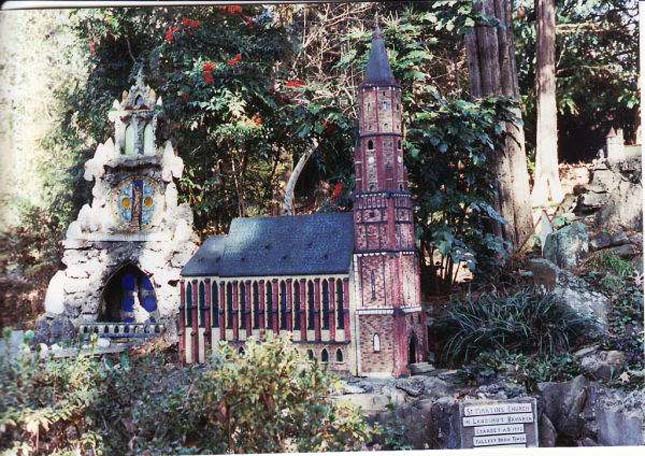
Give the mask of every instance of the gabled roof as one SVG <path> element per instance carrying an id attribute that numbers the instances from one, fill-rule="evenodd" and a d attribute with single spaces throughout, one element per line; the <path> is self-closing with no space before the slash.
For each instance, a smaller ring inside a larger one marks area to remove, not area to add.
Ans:
<path id="1" fill-rule="evenodd" d="M 345 274 L 349 272 L 354 243 L 353 213 L 321 213 L 309 215 L 247 218 L 237 218 L 232 221 L 228 235 L 211 237 L 203 244 L 182 270 L 182 276 L 214 276 L 227 277 L 260 276 L 310 275 L 319 274 Z"/>
<path id="2" fill-rule="evenodd" d="M 390 67 L 387 52 L 381 31 L 377 26 L 373 34 L 372 43 L 365 74 L 365 83 L 374 84 L 385 83 L 390 84 L 396 82 Z"/>

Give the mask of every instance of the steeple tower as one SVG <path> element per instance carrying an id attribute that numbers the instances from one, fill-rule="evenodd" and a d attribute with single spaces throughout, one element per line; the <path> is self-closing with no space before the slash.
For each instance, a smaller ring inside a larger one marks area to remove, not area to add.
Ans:
<path id="1" fill-rule="evenodd" d="M 412 199 L 408 189 L 407 172 L 403 161 L 402 132 L 401 86 L 393 76 L 381 30 L 377 27 L 374 32 L 364 80 L 359 87 L 359 138 L 354 155 L 356 186 L 354 210 L 355 244 L 354 258 L 357 290 L 356 314 L 361 339 L 359 345 L 360 373 L 401 375 L 407 373 L 409 364 L 426 360 L 425 318 L 420 303 L 421 298 L 418 259 L 415 246 Z"/>

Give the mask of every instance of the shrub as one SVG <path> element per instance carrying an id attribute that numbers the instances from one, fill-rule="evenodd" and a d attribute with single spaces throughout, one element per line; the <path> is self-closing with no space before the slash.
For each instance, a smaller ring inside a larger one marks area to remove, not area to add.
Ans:
<path id="1" fill-rule="evenodd" d="M 358 450 L 371 439 L 372 431 L 356 408 L 333 401 L 331 394 L 338 382 L 318 362 L 305 359 L 287 339 L 279 338 L 260 344 L 248 340 L 245 354 L 240 354 L 225 345 L 220 346 L 217 356 L 206 366 L 177 367 L 161 352 L 132 357 L 125 353 L 116 358 L 83 357 L 42 360 L 25 345 L 22 356 L 8 357 L 0 353 L 0 450 L 13 454 L 89 453 L 94 454 L 168 454 L 300 452 Z"/>
<path id="2" fill-rule="evenodd" d="M 455 303 L 437 323 L 436 327 L 440 340 L 444 341 L 441 352 L 442 359 L 447 362 L 468 361 L 474 359 L 479 353 L 499 349 L 528 354 L 555 354 L 569 348 L 570 341 L 586 333 L 591 326 L 591 322 L 563 305 L 551 294 L 529 289 L 509 295 L 501 295 L 497 293 L 485 293 L 476 298 L 469 294 L 465 300 Z"/>

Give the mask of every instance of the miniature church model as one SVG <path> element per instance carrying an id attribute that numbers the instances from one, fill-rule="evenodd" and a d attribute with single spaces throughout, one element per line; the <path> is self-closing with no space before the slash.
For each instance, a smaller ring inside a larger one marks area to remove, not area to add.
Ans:
<path id="1" fill-rule="evenodd" d="M 374 34 L 364 82 L 359 87 L 359 138 L 354 154 L 356 184 L 353 213 L 322 213 L 310 215 L 233 219 L 228 235 L 210 237 L 184 267 L 181 280 L 180 349 L 186 363 L 203 362 L 218 341 L 227 341 L 241 351 L 247 338 L 263 339 L 272 335 L 285 333 L 309 356 L 329 365 L 333 369 L 360 375 L 400 376 L 409 373 L 409 364 L 425 361 L 427 349 L 425 315 L 421 306 L 419 266 L 415 243 L 412 201 L 403 159 L 401 119 L 401 87 L 392 75 L 382 35 L 378 29 Z"/>
<path id="2" fill-rule="evenodd" d="M 144 82 L 140 73 L 129 92 L 124 92 L 121 101 L 115 101 L 109 116 L 114 125 L 114 137 L 99 145 L 93 158 L 86 163 L 84 178 L 94 182 L 91 204 L 85 204 L 67 230 L 62 261 L 66 268 L 56 273 L 49 285 L 45 302 L 44 332 L 55 321 L 59 327 L 62 320 L 76 331 L 95 332 L 104 337 L 124 337 L 159 333 L 166 327 L 174 328 L 179 301 L 178 283 L 181 269 L 197 247 L 192 229 L 192 213 L 187 204 L 178 204 L 174 179 L 182 177 L 183 163 L 168 142 L 158 148 L 156 135 L 157 121 L 162 109 L 161 99 Z"/>

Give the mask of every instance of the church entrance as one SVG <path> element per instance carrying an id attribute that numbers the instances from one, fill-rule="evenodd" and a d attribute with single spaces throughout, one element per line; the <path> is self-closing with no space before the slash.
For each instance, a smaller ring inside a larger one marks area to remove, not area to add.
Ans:
<path id="1" fill-rule="evenodd" d="M 416 350 L 417 344 L 417 339 L 416 334 L 412 333 L 412 334 L 409 340 L 408 360 L 408 364 L 413 364 L 417 362 Z"/>
<path id="2" fill-rule="evenodd" d="M 127 264 L 115 273 L 108 281 L 104 288 L 101 301 L 101 308 L 99 314 L 99 322 L 146 323 L 154 323 L 158 318 L 157 301 L 153 285 L 149 277 L 133 264 Z"/>

